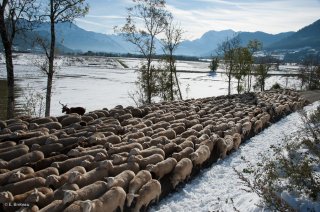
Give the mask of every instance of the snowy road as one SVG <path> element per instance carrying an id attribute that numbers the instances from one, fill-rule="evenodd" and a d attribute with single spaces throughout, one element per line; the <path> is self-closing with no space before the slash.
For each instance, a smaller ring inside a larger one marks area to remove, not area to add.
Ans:
<path id="1" fill-rule="evenodd" d="M 253 164 L 261 162 L 262 158 L 261 153 L 265 156 L 271 155 L 272 151 L 269 145 L 274 145 L 281 144 L 285 138 L 294 135 L 303 125 L 298 113 L 296 112 L 284 118 L 263 131 L 263 132 L 252 138 L 240 147 L 238 151 L 231 154 L 224 160 L 220 160 L 210 168 L 203 170 L 202 173 L 178 191 L 170 195 L 161 201 L 158 205 L 151 208 L 151 211 L 204 211 L 234 211 L 234 205 L 237 210 L 244 211 L 262 211 L 263 209 L 258 207 L 259 198 L 256 194 L 247 192 L 241 189 L 243 185 L 232 168 L 233 167 L 240 171 L 247 166 L 242 158 L 244 157 Z M 314 111 L 319 104 L 320 106 L 320 100 L 304 108 L 308 111 Z"/>

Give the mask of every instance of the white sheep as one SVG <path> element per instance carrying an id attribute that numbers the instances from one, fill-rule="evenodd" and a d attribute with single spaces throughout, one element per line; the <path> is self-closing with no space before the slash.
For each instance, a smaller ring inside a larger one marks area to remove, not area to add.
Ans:
<path id="1" fill-rule="evenodd" d="M 122 212 L 125 203 L 126 195 L 125 191 L 120 187 L 113 187 L 98 199 L 82 201 L 79 201 L 79 203 L 84 212 L 88 212 L 95 211 L 102 212 L 107 210 L 108 211 L 116 211 L 119 207 L 121 212 Z"/>
<path id="2" fill-rule="evenodd" d="M 177 160 L 174 158 L 170 157 L 154 165 L 152 164 L 147 165 L 146 168 L 148 170 L 152 173 L 154 173 L 158 180 L 159 180 L 165 176 L 165 175 L 170 173 L 175 167 L 177 163 Z"/>
<path id="3" fill-rule="evenodd" d="M 108 186 L 106 182 L 102 181 L 97 181 L 84 187 L 80 189 L 75 191 L 69 190 L 65 190 L 64 192 L 63 203 L 65 204 L 79 200 L 88 200 L 86 199 L 92 200 L 98 198 L 102 195 L 108 190 Z"/>
<path id="4" fill-rule="evenodd" d="M 180 160 L 175 167 L 175 168 L 173 171 L 172 178 L 171 176 L 170 182 L 174 189 L 175 188 L 179 183 L 184 181 L 184 180 L 188 179 L 191 174 L 193 166 L 193 165 L 192 161 L 188 158 L 184 158 Z"/>
<path id="5" fill-rule="evenodd" d="M 128 143 L 124 144 L 125 145 L 114 147 L 116 146 L 111 146 L 108 151 L 109 156 L 110 155 L 119 153 L 124 152 L 130 152 L 130 150 L 134 148 L 139 148 L 137 149 L 142 150 L 143 148 L 141 144 L 137 143 Z"/>
<path id="6" fill-rule="evenodd" d="M 46 206 L 52 202 L 53 200 L 53 191 L 52 189 L 40 190 L 36 188 L 35 188 L 31 194 L 25 199 L 25 202 L 35 204 L 40 208 L 42 208 Z"/>
<path id="7" fill-rule="evenodd" d="M 138 193 L 139 194 L 135 194 L 136 200 L 136 202 L 133 212 L 139 212 L 142 206 L 144 206 L 148 207 L 149 204 L 153 201 L 154 201 L 158 202 L 161 192 L 161 185 L 158 180 L 152 179 L 151 180 L 146 183 L 146 184 L 142 186 Z"/>

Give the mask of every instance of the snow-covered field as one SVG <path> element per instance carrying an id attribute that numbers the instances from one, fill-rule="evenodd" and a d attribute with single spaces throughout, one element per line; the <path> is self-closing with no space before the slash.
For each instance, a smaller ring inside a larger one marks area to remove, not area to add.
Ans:
<path id="1" fill-rule="evenodd" d="M 151 211 L 160 211 L 164 212 L 183 211 L 235 211 L 234 207 L 238 210 L 243 212 L 254 211 L 263 211 L 263 208 L 258 207 L 260 199 L 255 193 L 249 193 L 241 189 L 246 188 L 235 172 L 232 167 L 234 167 L 240 172 L 247 167 L 244 158 L 254 166 L 258 163 L 262 163 L 264 157 L 272 157 L 271 145 L 281 145 L 287 137 L 294 136 L 303 127 L 303 123 L 297 111 L 282 119 L 248 141 L 241 145 L 239 149 L 231 154 L 225 160 L 220 160 L 209 168 L 204 170 L 194 179 L 176 192 L 163 199 L 158 205 L 151 208 Z M 308 111 L 314 111 L 320 103 L 320 100 L 304 108 Z M 314 203 L 315 211 L 320 211 L 320 203 Z M 299 205 L 299 200 L 295 200 Z"/>
<path id="2" fill-rule="evenodd" d="M 51 115 L 61 115 L 61 105 L 59 105 L 59 101 L 70 106 L 83 106 L 89 111 L 106 107 L 111 108 L 120 104 L 124 106 L 134 105 L 134 101 L 129 98 L 129 93 L 133 93 L 136 89 L 135 83 L 137 76 L 136 70 L 140 64 L 141 59 L 127 58 L 86 57 L 61 56 L 56 61 L 59 66 L 54 79 L 51 110 Z M 183 98 L 197 98 L 222 95 L 227 94 L 227 79 L 225 75 L 220 73 L 214 74 L 208 73 L 209 62 L 177 61 L 177 70 L 199 71 L 201 73 L 182 72 L 178 73 Z M 16 54 L 14 60 L 16 77 L 18 86 L 26 93 L 28 86 L 45 95 L 46 83 L 46 77 L 35 64 L 42 60 L 39 55 L 27 54 Z M 276 76 L 272 76 L 266 80 L 266 89 L 270 88 L 275 82 L 279 82 L 281 86 L 289 88 L 299 88 L 299 84 L 294 77 Z M 6 78 L 5 65 L 3 55 L 0 55 L 0 80 Z M 285 70 L 295 70 L 298 66 L 284 66 Z M 232 92 L 236 94 L 236 82 L 233 82 L 232 88 Z M 125 63 L 129 68 L 124 68 L 119 61 Z M 23 102 L 23 97 L 17 100 Z M 224 71 L 220 68 L 219 71 Z"/>

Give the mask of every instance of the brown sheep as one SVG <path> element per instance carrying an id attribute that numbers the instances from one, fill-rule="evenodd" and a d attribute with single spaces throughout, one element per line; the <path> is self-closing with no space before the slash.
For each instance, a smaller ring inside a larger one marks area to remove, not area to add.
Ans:
<path id="1" fill-rule="evenodd" d="M 164 157 L 162 155 L 158 154 L 155 154 L 148 157 L 144 158 L 143 157 L 139 155 L 135 156 L 136 155 L 132 155 L 128 158 L 128 162 L 134 162 L 138 163 L 140 168 L 143 169 L 149 164 L 155 164 L 159 162 L 164 160 Z"/>
<path id="2" fill-rule="evenodd" d="M 139 148 L 137 149 L 142 150 L 143 148 L 141 144 L 137 143 L 127 143 L 124 145 L 116 147 L 110 146 L 109 151 L 108 149 L 108 154 L 110 155 L 119 153 L 124 152 L 130 152 L 130 150 L 134 148 Z"/>
<path id="3" fill-rule="evenodd" d="M 86 173 L 86 169 L 84 167 L 80 166 L 76 166 L 74 167 L 66 172 L 66 173 L 59 175 L 55 175 L 55 174 L 47 176 L 46 179 L 46 185 L 54 188 L 58 188 L 60 187 L 67 182 L 72 172 L 76 171 L 82 174 Z"/>
<path id="4" fill-rule="evenodd" d="M 75 158 L 71 158 L 61 162 L 55 162 L 50 166 L 58 168 L 60 173 L 64 173 L 76 166 L 80 166 L 83 161 L 85 160 L 89 161 L 93 161 L 94 159 L 94 157 L 90 155 L 87 155 L 83 156 Z"/>
<path id="5" fill-rule="evenodd" d="M 140 170 L 130 182 L 129 185 L 129 187 L 127 195 L 127 206 L 130 207 L 132 202 L 134 198 L 134 195 L 139 191 L 142 186 L 146 184 L 146 183 L 152 179 L 152 176 L 150 172 L 146 170 Z"/>
<path id="6" fill-rule="evenodd" d="M 34 178 L 28 179 L 14 183 L 8 184 L 0 188 L 0 192 L 4 191 L 8 191 L 12 193 L 14 195 L 21 194 L 31 190 L 36 187 L 41 187 L 45 186 L 45 179 L 41 177 L 36 177 Z"/>
<path id="7" fill-rule="evenodd" d="M 141 155 L 142 157 L 146 157 L 150 156 L 154 154 L 161 154 L 164 158 L 165 156 L 165 152 L 160 148 L 155 147 L 151 147 L 143 150 L 140 150 L 136 148 L 134 148 L 130 151 L 129 155 Z"/>
<path id="8" fill-rule="evenodd" d="M 177 164 L 174 170 L 173 171 L 172 178 L 171 176 L 170 182 L 174 189 L 180 182 L 186 181 L 184 180 L 188 179 L 191 174 L 193 166 L 192 161 L 188 158 L 182 158 Z"/>
<path id="9" fill-rule="evenodd" d="M 104 178 L 104 177 L 108 176 L 110 171 L 112 168 L 112 163 L 109 161 L 105 162 L 107 163 L 102 164 L 98 167 L 90 171 L 83 174 L 82 174 L 77 171 L 73 171 L 70 175 L 68 181 L 70 184 L 75 183 L 81 188 L 88 185 L 93 183 L 99 180 L 103 180 Z"/>
<path id="10" fill-rule="evenodd" d="M 133 211 L 135 212 L 139 212 L 142 206 L 146 206 L 147 207 L 150 203 L 151 202 L 155 200 L 157 202 L 158 202 L 161 192 L 161 185 L 158 180 L 153 179 L 149 181 L 144 185 L 143 185 L 138 194 L 135 194 L 136 199 L 136 203 L 134 208 Z"/>
<path id="11" fill-rule="evenodd" d="M 38 151 L 34 151 L 18 157 L 9 161 L 9 162 L 2 164 L 5 166 L 1 167 L 0 166 L 0 170 L 2 168 L 6 168 L 10 170 L 12 170 L 20 167 L 28 163 L 32 163 L 38 161 L 42 159 L 44 159 L 44 155 L 42 152 Z"/>
<path id="12" fill-rule="evenodd" d="M 263 124 L 261 120 L 258 120 L 254 122 L 254 127 L 253 125 L 254 133 L 257 134 L 260 132 L 261 132 L 262 128 L 263 128 Z"/>
<path id="13" fill-rule="evenodd" d="M 191 153 L 195 152 L 194 151 L 194 149 L 190 147 L 187 147 L 182 150 L 178 152 L 172 154 L 172 157 L 176 159 L 178 162 L 182 159 L 185 158 L 189 158 Z"/>
<path id="14" fill-rule="evenodd" d="M 41 177 L 45 178 L 50 175 L 52 174 L 59 175 L 59 170 L 53 167 L 48 167 L 44 169 L 33 173 L 25 174 L 24 174 L 19 171 L 15 172 L 17 173 L 12 174 L 10 178 L 8 179 L 8 183 L 13 183 L 21 181 L 27 179 L 37 177 Z"/>
<path id="15" fill-rule="evenodd" d="M 149 170 L 152 174 L 153 172 L 159 181 L 164 175 L 169 174 L 175 167 L 177 163 L 176 159 L 170 157 L 160 162 L 159 161 L 156 165 L 150 164 L 146 166 L 146 170 Z"/>
<path id="16" fill-rule="evenodd" d="M 88 200 L 86 199 L 92 200 L 98 198 L 105 193 L 108 189 L 107 183 L 103 181 L 97 181 L 80 189 L 75 191 L 69 190 L 64 191 L 63 203 L 65 204 L 79 200 Z"/>
<path id="17" fill-rule="evenodd" d="M 198 149 L 194 152 L 190 154 L 190 157 L 192 161 L 194 166 L 200 166 L 208 159 L 209 159 L 211 153 L 209 147 L 206 145 L 200 145 Z"/>
<path id="18" fill-rule="evenodd" d="M 107 187 L 110 188 L 120 186 L 118 187 L 122 187 L 126 192 L 128 189 L 128 187 L 131 180 L 135 177 L 135 173 L 133 171 L 129 170 L 126 170 L 122 172 L 114 177 L 106 177 L 105 179 L 107 183 Z"/>
<path id="19" fill-rule="evenodd" d="M 126 196 L 126 192 L 120 187 L 113 187 L 103 195 L 100 198 L 92 200 L 80 201 L 79 203 L 84 212 L 97 211 L 106 211 L 107 208 L 108 210 L 109 211 L 116 211 L 119 207 L 121 212 L 122 212 L 125 202 Z"/>

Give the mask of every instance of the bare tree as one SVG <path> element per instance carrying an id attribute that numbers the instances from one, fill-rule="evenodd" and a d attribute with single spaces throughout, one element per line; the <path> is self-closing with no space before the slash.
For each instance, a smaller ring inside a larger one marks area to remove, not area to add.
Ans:
<path id="1" fill-rule="evenodd" d="M 13 49 L 13 45 L 14 39 L 18 33 L 22 33 L 32 28 L 32 20 L 34 19 L 38 5 L 36 0 L 2 0 L 0 3 L 0 31 L 3 47 L 4 47 L 6 64 L 7 74 L 8 99 L 7 102 L 7 118 L 13 118 L 14 116 L 15 101 L 14 86 L 15 81 L 12 55 Z"/>
<path id="2" fill-rule="evenodd" d="M 54 61 L 56 54 L 56 34 L 55 27 L 57 23 L 66 22 L 73 22 L 75 18 L 84 16 L 89 12 L 89 7 L 85 0 L 50 0 L 46 8 L 43 17 L 42 15 L 44 21 L 49 21 L 50 25 L 50 41 L 46 41 L 42 39 L 38 39 L 39 44 L 43 47 L 47 59 L 45 63 L 47 64 L 47 68 L 44 69 L 47 76 L 47 82 L 46 103 L 45 116 L 50 116 L 50 112 L 51 98 L 53 77 L 55 72 Z"/>
<path id="3" fill-rule="evenodd" d="M 154 77 L 154 73 L 156 69 L 152 67 L 152 63 L 156 50 L 155 41 L 156 43 L 156 36 L 165 31 L 168 24 L 168 19 L 172 15 L 167 11 L 165 10 L 165 6 L 166 2 L 163 0 L 133 0 L 136 5 L 128 9 L 128 15 L 126 20 L 126 24 L 119 29 L 119 30 L 125 39 L 137 47 L 139 53 L 141 53 L 146 59 L 146 64 L 140 68 L 140 74 L 139 81 L 142 85 L 140 86 L 145 94 L 143 96 L 147 97 L 143 101 L 146 103 L 151 103 L 152 97 L 156 95 L 156 89 Z M 142 27 L 138 28 L 139 24 L 138 25 L 137 20 L 141 21 Z"/>
<path id="4" fill-rule="evenodd" d="M 236 49 L 240 47 L 240 40 L 239 36 L 235 36 L 234 38 L 230 39 L 228 38 L 223 42 L 219 45 L 218 50 L 218 54 L 222 55 L 223 60 L 225 67 L 226 74 L 228 78 L 228 95 L 232 94 L 231 93 L 231 80 L 236 67 L 236 60 L 235 62 L 236 54 Z"/>
<path id="5" fill-rule="evenodd" d="M 248 68 L 247 79 L 247 92 L 250 92 L 252 84 L 252 72 L 253 66 L 252 66 L 254 61 L 253 56 L 254 53 L 262 49 L 263 45 L 264 44 L 260 41 L 256 39 L 252 40 L 250 40 L 247 46 L 247 48 L 248 48 L 252 58 L 252 62 L 249 69 Z"/>
<path id="6" fill-rule="evenodd" d="M 243 91 L 243 88 L 240 83 L 243 78 L 247 75 L 249 75 L 249 73 L 251 69 L 251 65 L 253 62 L 252 56 L 248 48 L 246 47 L 239 47 L 235 49 L 235 53 L 234 57 L 235 63 L 236 64 L 235 67 L 234 71 L 232 74 L 237 80 L 237 90 L 238 94 L 242 92 L 240 91 Z"/>
<path id="7" fill-rule="evenodd" d="M 165 54 L 168 67 L 170 74 L 169 73 L 170 96 L 170 100 L 173 101 L 174 99 L 174 85 L 178 86 L 177 87 L 177 90 L 179 94 L 179 98 L 182 99 L 182 95 L 181 92 L 177 75 L 175 61 L 174 52 L 177 48 L 181 42 L 182 38 L 183 31 L 180 26 L 174 23 L 172 19 L 168 22 L 168 25 L 165 30 L 165 38 L 162 39 L 163 50 Z"/>

